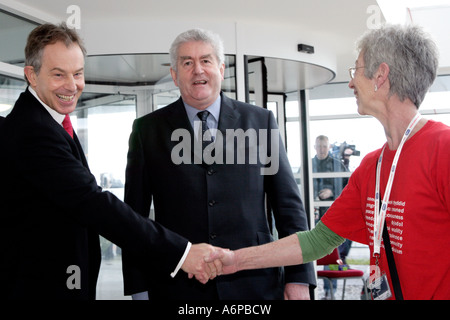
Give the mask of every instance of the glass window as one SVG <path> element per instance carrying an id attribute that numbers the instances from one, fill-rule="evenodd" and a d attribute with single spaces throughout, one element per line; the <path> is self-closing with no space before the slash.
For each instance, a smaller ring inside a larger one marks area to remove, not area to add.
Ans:
<path id="1" fill-rule="evenodd" d="M 286 146 L 288 158 L 291 166 L 294 173 L 299 173 L 301 165 L 302 148 L 302 144 L 300 141 L 301 135 L 300 131 L 299 110 L 298 101 L 286 101 L 285 107 L 286 113 L 286 126 L 285 124 L 286 132 Z"/>
<path id="2" fill-rule="evenodd" d="M 112 192 L 121 199 L 123 199 L 123 187 L 125 180 L 126 157 L 128 149 L 128 141 L 132 128 L 132 124 L 136 117 L 136 104 L 134 96 L 127 96 L 127 100 L 120 102 L 96 106 L 85 109 L 77 109 L 71 115 L 71 120 L 76 131 L 88 160 L 90 169 L 92 173 L 96 178 L 98 184 L 103 188 Z"/>
<path id="3" fill-rule="evenodd" d="M 438 76 L 429 91 L 420 107 L 420 111 L 426 118 L 442 122 L 450 126 L 450 108 L 448 102 L 450 99 L 450 75 L 444 76 Z"/>
<path id="4" fill-rule="evenodd" d="M 343 154 L 339 148 L 346 144 L 351 146 L 356 151 L 360 151 L 349 157 L 347 166 L 351 172 L 359 165 L 363 157 L 372 151 L 382 146 L 386 140 L 382 126 L 376 119 L 372 118 L 360 117 L 361 118 L 343 119 L 335 119 L 315 120 L 310 122 L 310 154 L 315 156 L 316 152 L 314 148 L 315 140 L 318 136 L 323 135 L 328 137 L 332 148 L 330 151 L 335 157 L 343 161 Z"/>
<path id="5" fill-rule="evenodd" d="M 267 109 L 271 111 L 272 112 L 274 116 L 276 121 L 278 122 L 278 106 L 277 102 L 273 101 L 268 101 L 267 104 Z"/>
<path id="6" fill-rule="evenodd" d="M 28 34 L 39 24 L 0 10 L 0 43 L 3 43 L 0 47 L 0 61 L 11 64 L 23 66 L 25 58 L 24 51 Z"/>
<path id="7" fill-rule="evenodd" d="M 11 112 L 13 106 L 21 93 L 25 90 L 26 86 L 25 80 L 21 80 L 15 79 L 1 75 L 0 76 L 0 116 L 4 117 Z"/>
<path id="8" fill-rule="evenodd" d="M 352 145 L 358 151 L 360 151 L 359 155 L 351 155 L 349 167 L 351 172 L 358 167 L 363 157 L 373 150 L 382 147 L 386 140 L 382 125 L 373 117 L 360 116 L 357 112 L 357 108 L 355 99 L 353 95 L 353 91 L 348 88 L 348 83 L 338 83 L 325 85 L 314 89 L 310 91 L 309 111 L 310 121 L 310 150 L 311 154 L 315 154 L 314 145 L 315 138 L 320 135 L 327 135 L 331 144 L 334 145 L 335 151 L 344 144 Z M 450 125 L 450 109 L 447 104 L 450 99 L 450 76 L 439 76 L 436 80 L 426 96 L 419 110 L 426 118 L 435 120 Z"/>
<path id="9" fill-rule="evenodd" d="M 330 115 L 351 114 L 356 114 L 356 105 L 353 91 L 348 87 L 348 83 L 335 83 L 331 84 L 327 84 L 310 90 L 310 102 L 309 117 Z M 314 105 L 310 105 L 312 101 Z"/>

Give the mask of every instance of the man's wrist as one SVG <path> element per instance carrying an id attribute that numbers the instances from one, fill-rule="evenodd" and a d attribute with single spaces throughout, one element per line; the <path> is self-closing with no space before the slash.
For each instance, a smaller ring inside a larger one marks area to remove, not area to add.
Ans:
<path id="1" fill-rule="evenodd" d="M 186 259 L 192 245 L 190 242 L 188 242 L 184 253 L 175 269 L 170 275 L 173 279 L 177 274 L 179 270 L 180 270 Z"/>

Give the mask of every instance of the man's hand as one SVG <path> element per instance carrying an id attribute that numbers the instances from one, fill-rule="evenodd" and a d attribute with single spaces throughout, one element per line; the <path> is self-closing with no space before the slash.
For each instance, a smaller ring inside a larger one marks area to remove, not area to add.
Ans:
<path id="1" fill-rule="evenodd" d="M 235 252 L 228 249 L 216 248 L 212 254 L 205 258 L 205 261 L 209 263 L 214 262 L 220 261 L 222 268 L 222 273 L 220 274 L 224 275 L 231 274 L 236 272 L 239 271 L 237 264 L 237 260 L 235 254 Z"/>
<path id="2" fill-rule="evenodd" d="M 204 243 L 202 244 L 198 244 L 192 245 L 190 250 L 181 268 L 184 271 L 189 274 L 189 278 L 195 277 L 198 281 L 204 284 L 208 282 L 208 280 L 213 279 L 218 275 L 222 274 L 222 262 L 218 259 L 205 259 L 215 255 L 220 256 L 220 252 L 224 250 Z"/>
<path id="3" fill-rule="evenodd" d="M 325 188 L 319 191 L 319 198 L 322 200 L 328 199 L 332 197 L 334 196 L 332 195 L 334 195 L 332 190 L 328 188 Z"/>
<path id="4" fill-rule="evenodd" d="M 284 296 L 285 300 L 310 300 L 309 286 L 301 284 L 291 283 L 287 283 L 285 286 Z"/>

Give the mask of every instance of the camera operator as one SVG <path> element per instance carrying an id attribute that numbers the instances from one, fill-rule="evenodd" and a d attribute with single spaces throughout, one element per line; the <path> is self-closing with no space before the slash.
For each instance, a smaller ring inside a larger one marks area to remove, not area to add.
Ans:
<path id="1" fill-rule="evenodd" d="M 313 173 L 324 172 L 345 172 L 349 171 L 340 159 L 333 157 L 333 153 L 330 151 L 331 147 L 327 136 L 321 135 L 316 138 L 314 147 L 316 151 L 316 155 L 312 160 L 312 165 Z M 338 177 L 327 177 L 323 178 L 313 178 L 314 194 L 315 201 L 331 201 L 336 199 L 340 194 L 348 181 L 348 178 Z M 344 261 L 350 249 L 351 243 L 348 239 L 339 248 L 341 259 Z M 321 206 L 315 208 L 315 222 L 318 223 L 329 207 Z M 328 282 L 324 281 L 325 300 L 330 296 L 330 290 Z M 354 151 L 349 147 L 346 148 L 342 148 L 340 152 L 341 159 L 344 159 L 344 154 L 350 154 L 347 150 Z M 333 290 L 336 290 L 337 286 L 337 281 L 333 281 Z"/>

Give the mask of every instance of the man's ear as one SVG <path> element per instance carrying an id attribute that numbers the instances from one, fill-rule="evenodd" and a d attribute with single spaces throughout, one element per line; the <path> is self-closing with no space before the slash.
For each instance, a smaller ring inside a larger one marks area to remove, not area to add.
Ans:
<path id="1" fill-rule="evenodd" d="M 35 87 L 36 85 L 37 80 L 36 79 L 37 75 L 35 72 L 34 67 L 30 66 L 25 66 L 24 68 L 24 72 L 26 77 L 28 81 L 32 87 Z"/>
<path id="2" fill-rule="evenodd" d="M 176 71 L 172 69 L 172 68 L 171 66 L 170 71 L 171 75 L 175 85 L 178 87 L 177 78 L 177 73 Z"/>
<path id="3" fill-rule="evenodd" d="M 220 69 L 221 79 L 223 82 L 224 78 L 225 65 L 223 62 L 220 66 L 220 67 L 219 71 Z"/>

